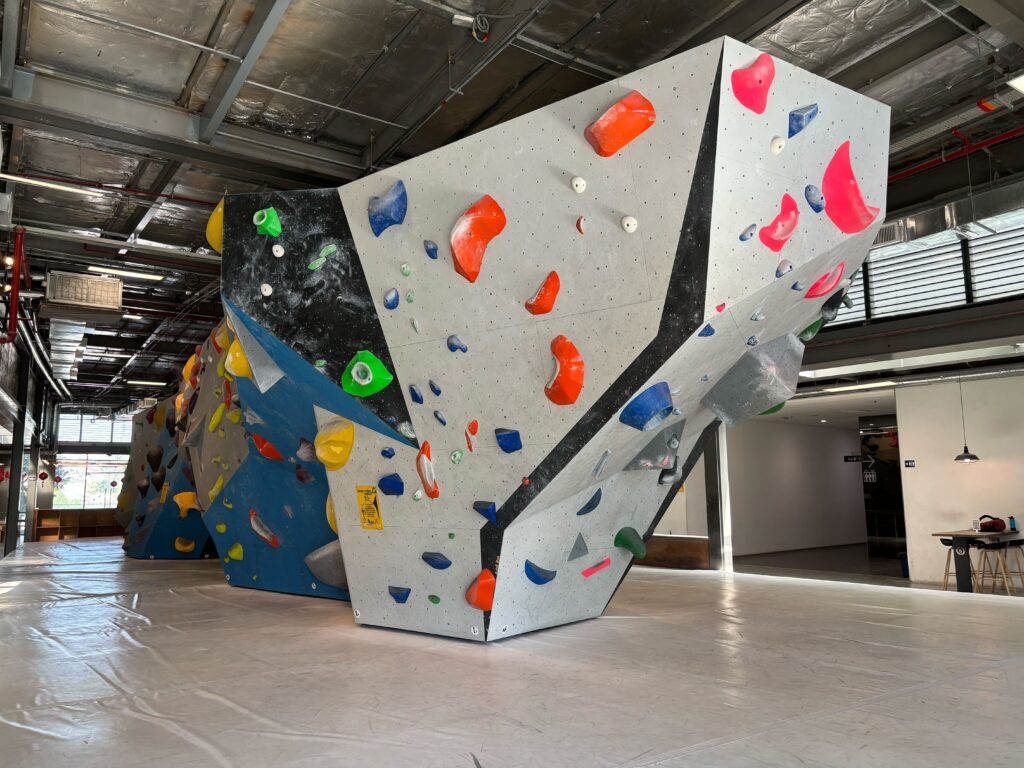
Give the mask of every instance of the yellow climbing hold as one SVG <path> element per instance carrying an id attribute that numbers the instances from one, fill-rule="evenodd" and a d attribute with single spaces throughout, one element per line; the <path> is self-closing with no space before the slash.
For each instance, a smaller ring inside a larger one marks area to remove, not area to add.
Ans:
<path id="1" fill-rule="evenodd" d="M 317 457 L 328 470 L 337 470 L 342 468 L 349 460 L 353 446 L 355 434 L 354 424 L 350 421 L 341 417 L 336 417 L 322 427 L 315 438 L 314 444 Z"/>
<path id="2" fill-rule="evenodd" d="M 184 520 L 187 516 L 190 509 L 198 509 L 197 494 L 194 492 L 181 492 L 173 496 L 173 500 L 179 508 L 179 517 Z"/>
<path id="3" fill-rule="evenodd" d="M 208 493 L 208 499 L 212 503 L 219 494 L 223 488 L 224 480 L 223 476 L 219 475 L 213 486 Z"/>
<path id="4" fill-rule="evenodd" d="M 217 369 L 217 375 L 222 378 L 226 376 L 225 363 L 227 353 L 225 352 L 220 355 L 218 360 Z"/>
<path id="5" fill-rule="evenodd" d="M 213 337 L 217 347 L 222 350 L 230 344 L 230 334 L 226 323 L 223 323 L 218 326 L 214 333 L 214 337 Z"/>
<path id="6" fill-rule="evenodd" d="M 333 502 L 331 496 L 328 494 L 326 505 L 326 515 L 328 523 L 332 531 L 336 534 L 338 533 L 336 520 Z"/>
<path id="7" fill-rule="evenodd" d="M 223 506 L 228 509 L 233 509 L 233 503 L 228 500 L 229 499 L 223 499 L 222 502 Z"/>
<path id="8" fill-rule="evenodd" d="M 227 412 L 227 417 L 231 422 L 235 424 L 239 424 L 241 420 L 242 416 L 242 412 L 240 408 L 234 408 Z"/>
<path id="9" fill-rule="evenodd" d="M 251 378 L 252 372 L 249 362 L 245 354 L 244 350 L 237 337 L 231 342 L 223 365 L 227 372 L 236 377 Z"/>
<path id="10" fill-rule="evenodd" d="M 188 360 L 184 366 L 182 372 L 183 381 L 188 382 L 191 378 L 197 361 L 197 357 L 194 353 Z"/>
<path id="11" fill-rule="evenodd" d="M 237 542 L 228 549 L 227 555 L 227 559 L 241 561 L 244 555 L 243 546 Z"/>
<path id="12" fill-rule="evenodd" d="M 175 537 L 174 546 L 176 551 L 184 553 L 189 553 L 194 551 L 196 545 L 194 541 L 180 537 Z"/>
<path id="13" fill-rule="evenodd" d="M 226 533 L 227 529 L 227 525 L 222 522 L 215 524 L 215 530 L 221 534 Z"/>
<path id="14" fill-rule="evenodd" d="M 164 427 L 166 414 L 166 407 L 162 404 L 156 408 L 154 415 L 153 423 L 156 429 L 158 430 Z"/>
<path id="15" fill-rule="evenodd" d="M 210 246 L 219 253 L 222 251 L 223 239 L 223 223 L 225 200 L 222 198 L 215 207 L 208 220 L 206 227 L 206 238 Z"/>
<path id="16" fill-rule="evenodd" d="M 181 419 L 182 410 L 184 403 L 184 393 L 182 392 L 176 396 L 174 403 L 175 407 L 175 416 L 176 420 Z"/>
<path id="17" fill-rule="evenodd" d="M 211 417 L 207 427 L 208 432 L 213 433 L 217 428 L 223 416 L 226 407 L 224 403 L 219 403 Z"/>

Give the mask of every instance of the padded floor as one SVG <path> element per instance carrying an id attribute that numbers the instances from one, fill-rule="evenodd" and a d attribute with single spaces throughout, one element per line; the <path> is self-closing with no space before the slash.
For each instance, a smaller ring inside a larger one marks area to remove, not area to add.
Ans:
<path id="1" fill-rule="evenodd" d="M 862 766 L 1019 765 L 1024 738 L 1019 719 L 1024 683 L 1024 614 L 1018 601 L 1000 597 L 714 573 L 635 569 L 602 618 L 485 645 L 355 626 L 345 603 L 228 587 L 216 562 L 143 562 L 124 559 L 117 540 L 32 545 L 0 563 L 0 765 L 38 768 L 144 766 L 155 768 L 399 766 L 459 768 L 658 766 L 697 768 L 763 766 Z"/>

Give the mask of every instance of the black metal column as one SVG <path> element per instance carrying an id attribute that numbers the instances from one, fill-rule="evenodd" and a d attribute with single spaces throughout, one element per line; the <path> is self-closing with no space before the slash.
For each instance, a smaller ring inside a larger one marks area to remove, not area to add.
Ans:
<path id="1" fill-rule="evenodd" d="M 16 549 L 18 538 L 18 520 L 20 509 L 24 454 L 25 429 L 27 417 L 27 405 L 31 361 L 29 355 L 19 349 L 17 393 L 18 416 L 14 424 L 11 450 L 9 486 L 6 522 L 6 535 L 4 545 L 4 557 Z"/>
<path id="2" fill-rule="evenodd" d="M 964 239 L 960 241 L 962 267 L 965 292 L 965 299 L 966 303 L 970 304 L 974 302 L 974 294 L 973 277 L 971 267 L 970 245 L 968 240 Z"/>
<path id="3" fill-rule="evenodd" d="M 29 487 L 26 502 L 26 514 L 24 539 L 26 543 L 34 540 L 33 533 L 35 525 L 37 505 L 39 464 L 43 437 L 46 390 L 41 381 L 37 379 L 33 400 L 32 415 L 34 423 L 34 429 L 31 437 L 28 467 Z"/>
<path id="4" fill-rule="evenodd" d="M 708 540 L 709 548 L 709 562 L 712 569 L 719 570 L 723 569 L 723 549 L 724 545 L 723 526 L 722 492 L 724 480 L 721 476 L 720 445 L 720 428 L 706 431 L 704 438 L 704 461 Z"/>

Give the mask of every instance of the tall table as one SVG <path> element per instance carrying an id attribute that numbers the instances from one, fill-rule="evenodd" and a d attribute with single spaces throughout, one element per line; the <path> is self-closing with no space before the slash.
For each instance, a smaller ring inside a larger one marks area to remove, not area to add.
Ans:
<path id="1" fill-rule="evenodd" d="M 972 573 L 970 557 L 970 540 L 978 540 L 994 542 L 1017 537 L 1020 532 L 1007 530 L 1000 532 L 994 532 L 976 531 L 970 529 L 932 533 L 934 537 L 948 538 L 952 539 L 952 548 L 956 574 L 957 592 L 973 592 Z"/>

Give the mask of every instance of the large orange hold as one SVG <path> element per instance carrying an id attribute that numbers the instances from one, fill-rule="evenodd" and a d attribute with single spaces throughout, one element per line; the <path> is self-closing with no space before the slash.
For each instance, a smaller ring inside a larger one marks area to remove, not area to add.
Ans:
<path id="1" fill-rule="evenodd" d="M 477 576 L 466 591 L 466 599 L 469 604 L 481 610 L 486 611 L 492 610 L 496 581 L 494 574 L 490 570 L 485 568 Z"/>
<path id="2" fill-rule="evenodd" d="M 489 195 L 484 195 L 481 199 L 462 214 L 453 228 L 450 240 L 456 272 L 472 283 L 476 281 L 481 269 L 483 258 L 487 247 L 491 240 L 502 232 L 507 222 L 503 208 Z"/>
<path id="3" fill-rule="evenodd" d="M 544 282 L 533 297 L 525 303 L 526 309 L 533 315 L 547 314 L 553 309 L 560 287 L 560 279 L 557 272 L 551 271 L 546 278 Z"/>
<path id="4" fill-rule="evenodd" d="M 584 382 L 585 367 L 584 362 L 576 346 L 564 335 L 558 335 L 551 343 L 550 348 L 555 360 L 555 372 L 553 378 L 545 388 L 545 395 L 554 403 L 558 405 L 570 405 L 575 403 L 582 389 Z"/>
<path id="5" fill-rule="evenodd" d="M 598 154 L 603 157 L 610 157 L 628 144 L 653 125 L 656 119 L 656 112 L 652 103 L 638 91 L 632 91 L 611 107 L 599 118 L 584 129 L 584 136 Z"/>

